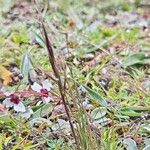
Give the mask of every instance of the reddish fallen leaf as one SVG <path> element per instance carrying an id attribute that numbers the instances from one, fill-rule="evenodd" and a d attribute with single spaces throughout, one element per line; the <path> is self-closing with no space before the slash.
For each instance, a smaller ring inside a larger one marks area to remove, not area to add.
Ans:
<path id="1" fill-rule="evenodd" d="M 0 104 L 0 112 L 7 112 L 7 110 L 4 105 Z"/>
<path id="2" fill-rule="evenodd" d="M 143 144 L 144 143 L 144 139 L 141 135 L 137 135 L 134 137 L 133 138 L 137 144 Z"/>
<path id="3" fill-rule="evenodd" d="M 57 114 L 61 114 L 65 113 L 65 109 L 63 104 L 59 104 L 61 105 L 57 105 L 53 110 L 53 113 L 59 115 Z"/>
<path id="4" fill-rule="evenodd" d="M 66 114 L 65 109 L 63 104 L 58 104 L 60 105 L 56 105 L 53 110 L 51 116 L 52 118 L 56 118 L 55 117 L 60 115 L 62 117 L 65 119 L 66 119 Z"/>
<path id="5" fill-rule="evenodd" d="M 6 97 L 4 96 L 6 95 L 2 92 L 0 92 L 0 98 Z"/>

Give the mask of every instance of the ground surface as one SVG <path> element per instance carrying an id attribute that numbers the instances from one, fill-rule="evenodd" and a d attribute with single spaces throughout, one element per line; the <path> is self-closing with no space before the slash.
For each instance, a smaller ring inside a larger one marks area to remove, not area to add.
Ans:
<path id="1" fill-rule="evenodd" d="M 119 150 L 123 149 L 132 150 L 150 150 L 150 9 L 150 5 L 148 1 L 129 1 L 113 0 L 115 1 L 85 0 L 76 1 L 70 0 L 59 0 L 45 1 L 39 0 L 35 3 L 30 1 L 12 0 L 5 1 L 1 0 L 0 5 L 1 10 L 0 13 L 1 26 L 0 35 L 0 144 L 0 150 L 15 150 L 19 149 L 23 150 L 34 149 L 48 150 L 75 149 L 86 149 L 91 150 L 95 149 L 114 150 Z M 46 30 L 53 48 L 56 61 L 55 65 L 59 71 L 63 89 L 59 89 L 59 85 L 51 67 L 45 42 L 43 29 L 41 24 L 43 19 Z M 71 118 L 68 120 L 60 92 L 63 92 Z M 75 132 L 75 137 L 70 128 L 69 120 L 71 121 Z M 44 83 L 44 87 L 38 87 L 43 85 Z"/>

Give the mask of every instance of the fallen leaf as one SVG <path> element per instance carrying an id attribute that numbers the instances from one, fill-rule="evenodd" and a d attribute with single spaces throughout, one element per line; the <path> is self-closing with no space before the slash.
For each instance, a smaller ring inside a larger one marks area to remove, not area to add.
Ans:
<path id="1" fill-rule="evenodd" d="M 67 27 L 69 31 L 73 30 L 75 27 L 75 23 L 73 19 L 71 18 L 69 18 L 68 21 Z"/>
<path id="2" fill-rule="evenodd" d="M 56 105 L 53 110 L 52 113 L 51 117 L 54 117 L 55 119 L 55 116 L 63 114 L 65 114 L 65 109 L 63 104 L 59 104 L 61 105 Z"/>
<path id="3" fill-rule="evenodd" d="M 2 65 L 0 65 L 0 79 L 4 80 L 3 81 L 3 85 L 8 85 L 11 81 L 12 83 L 12 73 L 8 70 Z"/>

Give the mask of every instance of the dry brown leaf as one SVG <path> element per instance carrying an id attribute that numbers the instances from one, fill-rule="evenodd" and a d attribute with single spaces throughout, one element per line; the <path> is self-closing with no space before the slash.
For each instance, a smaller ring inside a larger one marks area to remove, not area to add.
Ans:
<path id="1" fill-rule="evenodd" d="M 73 19 L 71 18 L 69 18 L 68 21 L 67 28 L 69 31 L 74 29 L 75 27 L 75 23 Z"/>
<path id="2" fill-rule="evenodd" d="M 12 83 L 12 73 L 4 67 L 5 66 L 0 65 L 0 79 L 3 80 L 3 85 L 8 85 L 11 81 Z"/>

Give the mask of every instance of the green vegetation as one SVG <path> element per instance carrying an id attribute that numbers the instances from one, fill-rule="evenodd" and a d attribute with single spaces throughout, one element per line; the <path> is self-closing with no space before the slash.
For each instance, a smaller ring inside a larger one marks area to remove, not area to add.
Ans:
<path id="1" fill-rule="evenodd" d="M 6 2 L 4 0 L 0 0 L 0 61 L 0 150 L 35 150 L 33 149 L 50 150 L 148 150 L 150 149 L 150 49 L 149 39 L 150 31 L 149 27 L 150 23 L 149 7 L 147 3 L 139 0 L 128 1 L 116 0 L 108 0 L 104 1 L 100 0 L 82 0 L 78 1 L 70 0 L 44 0 L 32 1 L 10 0 Z"/>

